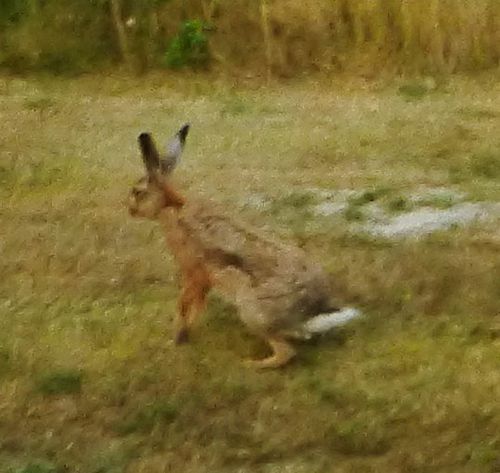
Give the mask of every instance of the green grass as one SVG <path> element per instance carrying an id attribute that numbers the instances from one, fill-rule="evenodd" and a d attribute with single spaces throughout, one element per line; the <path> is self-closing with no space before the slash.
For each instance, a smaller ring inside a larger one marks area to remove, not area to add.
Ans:
<path id="1" fill-rule="evenodd" d="M 301 83 L 235 91 L 222 83 L 152 76 L 139 79 L 95 77 L 73 80 L 8 78 L 9 87 L 0 87 L 5 127 L 0 137 L 0 471 L 11 473 L 77 471 L 96 473 L 163 472 L 328 472 L 494 473 L 500 457 L 499 372 L 500 257 L 497 227 L 488 225 L 439 233 L 421 241 L 391 242 L 349 232 L 343 217 L 322 223 L 308 210 L 322 199 L 307 189 L 356 190 L 348 208 L 360 212 L 374 201 L 399 213 L 421 188 L 451 188 L 476 200 L 500 201 L 496 160 L 500 146 L 496 115 L 475 111 L 500 109 L 500 90 L 495 77 L 472 80 L 457 77 L 422 100 L 407 102 L 394 84 Z M 335 295 L 341 303 L 357 305 L 367 314 L 363 320 L 311 343 L 300 344 L 298 359 L 283 370 L 261 373 L 243 368 L 240 358 L 266 355 L 266 346 L 243 328 L 232 307 L 214 295 L 189 345 L 177 347 L 172 342 L 177 291 L 176 271 L 156 224 L 129 219 L 124 202 L 131 184 L 143 173 L 135 136 L 148 129 L 162 142 L 188 119 L 193 126 L 184 158 L 174 180 L 188 193 L 213 197 L 252 223 L 300 244 L 331 273 Z M 256 193 L 268 196 L 271 206 L 262 212 L 239 204 Z M 51 104 L 44 115 L 26 103 Z"/>
<path id="2" fill-rule="evenodd" d="M 37 388 L 41 393 L 50 395 L 79 393 L 81 391 L 82 379 L 82 374 L 76 371 L 68 370 L 63 371 L 58 371 L 51 373 L 44 374 L 37 382 Z"/>
<path id="3" fill-rule="evenodd" d="M 487 152 L 479 154 L 473 156 L 471 166 L 471 170 L 474 175 L 492 180 L 496 180 L 500 179 L 500 152 L 492 153 Z"/>
<path id="4" fill-rule="evenodd" d="M 63 471 L 52 464 L 45 462 L 35 462 L 28 464 L 24 467 L 12 470 L 12 468 L 9 473 L 17 473 L 57 473 Z"/>
<path id="5" fill-rule="evenodd" d="M 387 202 L 387 207 L 389 211 L 396 212 L 400 212 L 409 210 L 411 207 L 411 205 L 405 197 L 398 196 L 391 199 Z"/>
<path id="6" fill-rule="evenodd" d="M 358 205 L 355 205 L 351 204 L 343 211 L 343 215 L 345 219 L 349 222 L 357 221 L 361 221 L 365 219 L 365 216 L 362 210 Z"/>
<path id="7" fill-rule="evenodd" d="M 411 83 L 403 85 L 399 87 L 399 93 L 403 96 L 410 100 L 416 100 L 421 99 L 426 96 L 429 92 L 429 88 L 424 84 L 415 82 L 416 83 Z"/>
<path id="8" fill-rule="evenodd" d="M 368 203 L 373 202 L 388 194 L 391 190 L 387 188 L 375 188 L 371 190 L 364 191 L 359 197 L 351 199 L 351 203 L 358 205 L 362 205 Z"/>
<path id="9" fill-rule="evenodd" d="M 169 402 L 156 402 L 156 403 L 142 407 L 129 418 L 117 426 L 117 431 L 124 435 L 136 432 L 141 432 L 146 433 L 150 432 L 159 425 L 171 423 L 178 416 L 178 408 L 173 404 Z"/>

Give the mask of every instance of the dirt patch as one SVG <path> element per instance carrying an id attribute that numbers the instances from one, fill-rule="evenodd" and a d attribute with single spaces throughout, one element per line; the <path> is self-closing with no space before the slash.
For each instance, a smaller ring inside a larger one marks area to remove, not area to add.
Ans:
<path id="1" fill-rule="evenodd" d="M 421 208 L 392 217 L 386 222 L 370 223 L 362 227 L 363 230 L 373 235 L 388 238 L 416 237 L 430 234 L 434 232 L 448 229 L 456 226 L 463 227 L 476 222 L 500 217 L 500 203 L 474 203 L 467 202 L 455 205 L 447 209 L 438 209 L 427 207 Z"/>
<path id="2" fill-rule="evenodd" d="M 300 196 L 306 195 L 311 198 L 300 200 L 302 213 L 305 206 L 315 220 L 340 219 L 346 220 L 345 224 L 356 233 L 366 233 L 379 237 L 393 239 L 422 236 L 456 227 L 464 227 L 475 223 L 490 221 L 500 218 L 500 202 L 469 202 L 465 193 L 446 188 L 426 188 L 408 194 L 396 197 L 389 192 L 379 192 L 371 190 L 356 191 L 348 189 L 331 190 L 319 189 L 306 189 Z M 260 194 L 251 194 L 241 202 L 242 206 L 264 212 L 274 202 L 271 197 Z M 292 208 L 297 199 L 284 199 Z M 396 206 L 390 204 L 394 202 L 400 202 L 405 205 Z M 354 214 L 357 218 L 348 218 Z"/>

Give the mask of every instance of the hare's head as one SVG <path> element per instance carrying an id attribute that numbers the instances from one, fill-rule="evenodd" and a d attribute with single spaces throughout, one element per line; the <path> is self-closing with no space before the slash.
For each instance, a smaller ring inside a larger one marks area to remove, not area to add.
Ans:
<path id="1" fill-rule="evenodd" d="M 168 178 L 171 173 L 178 163 L 190 125 L 186 124 L 177 133 L 174 138 L 167 146 L 167 152 L 164 156 L 160 155 L 152 138 L 149 133 L 140 133 L 138 139 L 146 172 L 146 176 L 140 179 L 133 187 L 129 195 L 128 204 L 129 211 L 132 216 L 155 219 L 161 210 L 167 207 L 182 207 L 184 200 L 171 186 Z"/>

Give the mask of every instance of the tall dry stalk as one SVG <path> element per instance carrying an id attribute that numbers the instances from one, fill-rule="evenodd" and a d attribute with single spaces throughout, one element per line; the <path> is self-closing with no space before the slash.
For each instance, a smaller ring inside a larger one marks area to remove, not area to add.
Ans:
<path id="1" fill-rule="evenodd" d="M 110 0 L 110 7 L 112 20 L 115 28 L 116 32 L 117 41 L 122 59 L 124 63 L 128 68 L 132 68 L 132 64 L 133 62 L 123 21 L 122 16 L 122 9 L 121 0 Z"/>
<path id="2" fill-rule="evenodd" d="M 265 56 L 266 68 L 266 78 L 268 83 L 270 82 L 272 75 L 272 49 L 270 28 L 269 19 L 269 13 L 268 0 L 261 0 L 260 8 L 261 16 L 261 25 L 263 36 Z"/>

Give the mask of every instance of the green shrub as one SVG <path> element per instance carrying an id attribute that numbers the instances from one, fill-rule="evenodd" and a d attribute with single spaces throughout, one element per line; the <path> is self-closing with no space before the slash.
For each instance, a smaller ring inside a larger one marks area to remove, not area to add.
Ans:
<path id="1" fill-rule="evenodd" d="M 171 68 L 180 68 L 185 66 L 189 66 L 195 68 L 205 67 L 209 64 L 210 57 L 208 49 L 208 40 L 206 33 L 207 27 L 205 23 L 199 20 L 188 20 L 183 23 L 180 31 L 174 38 L 169 45 L 165 57 L 165 64 Z"/>

